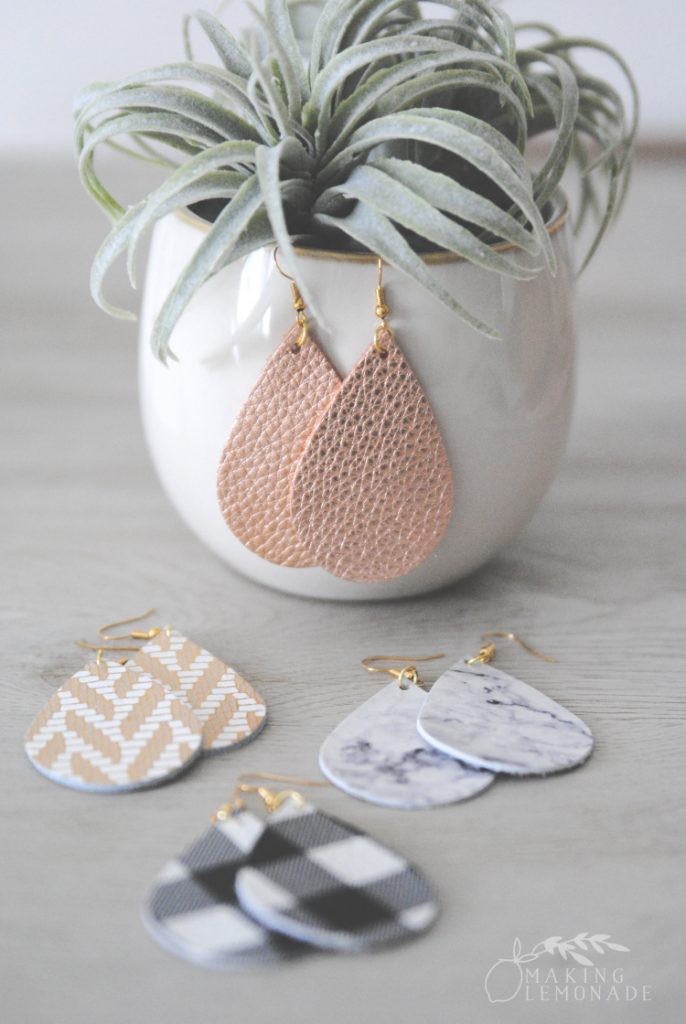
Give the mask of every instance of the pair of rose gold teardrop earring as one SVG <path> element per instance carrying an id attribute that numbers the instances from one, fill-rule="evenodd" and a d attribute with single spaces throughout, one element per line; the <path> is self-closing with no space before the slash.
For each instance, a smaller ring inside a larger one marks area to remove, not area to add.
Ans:
<path id="1" fill-rule="evenodd" d="M 223 451 L 218 472 L 218 502 L 227 525 L 246 547 L 271 562 L 292 568 L 319 567 L 338 577 L 358 581 L 387 581 L 415 569 L 435 550 L 451 518 L 453 503 L 452 473 L 442 438 L 427 397 L 399 347 L 388 323 L 389 311 L 382 283 L 382 262 L 379 258 L 375 313 L 379 320 L 372 342 L 348 375 L 343 380 L 311 333 L 302 297 L 294 280 L 290 279 L 296 320 L 266 364 L 236 420 Z"/>

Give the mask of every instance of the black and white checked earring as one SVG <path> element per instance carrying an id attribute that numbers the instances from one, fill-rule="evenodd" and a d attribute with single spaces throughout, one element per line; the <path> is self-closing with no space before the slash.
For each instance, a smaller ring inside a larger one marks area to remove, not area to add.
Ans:
<path id="1" fill-rule="evenodd" d="M 476 656 L 456 663 L 435 682 L 419 710 L 417 726 L 422 737 L 435 748 L 474 767 L 512 775 L 545 775 L 569 769 L 583 762 L 590 756 L 593 746 L 593 736 L 587 725 L 574 714 L 530 685 L 495 668 L 491 663 L 496 653 L 493 636 L 515 641 L 530 654 L 548 662 L 555 661 L 534 648 L 512 632 L 492 631 L 482 635 L 483 646 Z"/>
<path id="2" fill-rule="evenodd" d="M 240 778 L 233 800 L 216 813 L 211 829 L 162 871 L 150 894 L 143 918 L 150 932 L 168 950 L 200 964 L 214 967 L 265 964 L 294 957 L 309 947 L 343 951 L 356 951 L 409 939 L 429 928 L 438 913 L 437 902 L 427 882 L 406 860 L 357 829 L 326 814 L 305 801 L 300 792 L 291 788 L 278 790 L 241 780 L 249 778 L 282 781 L 295 785 L 327 785 L 260 773 Z M 243 795 L 256 792 L 269 814 L 263 821 L 246 808 Z"/>
<path id="3" fill-rule="evenodd" d="M 259 858 L 266 823 L 246 807 L 242 794 L 255 791 L 268 800 L 271 792 L 263 787 L 253 786 L 239 779 L 233 798 L 217 810 L 208 829 L 179 856 L 165 865 L 150 891 L 143 912 L 143 921 L 150 933 L 167 951 L 199 965 L 212 968 L 241 968 L 251 966 L 267 966 L 292 959 L 305 951 L 305 947 L 263 927 L 240 908 L 235 891 L 235 881 L 238 872 L 251 856 Z"/>
<path id="4" fill-rule="evenodd" d="M 327 814 L 307 802 L 297 793 L 293 792 L 270 814 L 259 843 L 236 875 L 236 891 L 241 907 L 265 927 L 314 946 L 338 951 L 359 951 L 416 937 L 432 925 L 439 911 L 435 897 L 424 877 L 401 856 L 358 829 Z"/>

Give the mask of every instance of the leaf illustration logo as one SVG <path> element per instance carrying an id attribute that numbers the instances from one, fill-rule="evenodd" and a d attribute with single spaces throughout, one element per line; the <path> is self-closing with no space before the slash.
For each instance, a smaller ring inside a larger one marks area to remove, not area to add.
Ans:
<path id="1" fill-rule="evenodd" d="M 536 960 L 545 955 L 560 955 L 563 960 L 571 960 L 585 967 L 593 967 L 594 963 L 589 954 L 604 954 L 608 951 L 629 952 L 629 947 L 610 941 L 611 935 L 601 933 L 590 935 L 586 932 L 582 932 L 572 938 L 565 940 L 560 936 L 552 936 L 538 943 L 527 953 L 522 953 L 522 944 L 519 937 L 514 939 L 511 957 L 498 959 L 489 969 L 484 980 L 484 987 L 489 1001 L 493 1003 L 509 1002 L 516 998 L 522 987 L 524 980 L 524 972 L 522 965 Z"/>

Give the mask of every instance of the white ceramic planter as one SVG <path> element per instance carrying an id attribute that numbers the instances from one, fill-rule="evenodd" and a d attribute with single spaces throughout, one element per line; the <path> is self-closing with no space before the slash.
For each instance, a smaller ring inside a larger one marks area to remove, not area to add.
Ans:
<path id="1" fill-rule="evenodd" d="M 380 599 L 418 594 L 451 583 L 478 567 L 517 535 L 539 504 L 561 460 L 569 424 L 574 381 L 573 281 L 563 200 L 559 200 L 549 227 L 558 262 L 557 277 L 544 274 L 529 282 L 514 282 L 459 261 L 439 262 L 431 270 L 473 311 L 500 329 L 503 341 L 491 341 L 471 330 L 419 287 L 387 268 L 384 280 L 395 334 L 430 400 L 451 460 L 456 501 L 451 523 L 434 555 L 410 574 L 385 583 L 366 584 L 340 580 L 319 569 L 290 569 L 268 563 L 246 549 L 228 530 L 218 508 L 215 486 L 218 459 L 235 417 L 280 338 L 293 321 L 288 283 L 275 272 L 271 250 L 262 250 L 221 271 L 197 293 L 174 331 L 173 347 L 180 361 L 164 367 L 152 355 L 149 343 L 152 322 L 174 280 L 202 238 L 204 223 L 190 216 L 173 215 L 158 223 L 152 241 L 141 323 L 140 384 L 143 421 L 153 461 L 172 503 L 198 537 L 234 568 L 257 581 L 294 594 L 331 599 Z M 372 260 L 305 254 L 300 257 L 302 272 L 315 290 L 328 323 L 317 328 L 317 335 L 340 372 L 348 372 L 371 340 L 375 322 L 375 268 Z"/>

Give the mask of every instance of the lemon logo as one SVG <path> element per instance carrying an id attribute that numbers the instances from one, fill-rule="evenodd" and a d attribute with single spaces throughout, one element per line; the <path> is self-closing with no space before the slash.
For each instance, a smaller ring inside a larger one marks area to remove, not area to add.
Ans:
<path id="1" fill-rule="evenodd" d="M 594 967 L 594 962 L 588 954 L 605 954 L 608 950 L 624 952 L 628 952 L 630 948 L 610 940 L 610 934 L 590 934 L 583 932 L 566 941 L 560 936 L 552 936 L 538 943 L 527 953 L 522 953 L 522 944 L 519 937 L 514 939 L 511 957 L 499 958 L 489 969 L 484 979 L 484 988 L 490 1003 L 502 1003 L 514 1000 L 521 990 L 525 976 L 523 965 L 536 960 L 545 955 L 559 955 L 564 960 L 570 960 L 584 967 Z"/>

